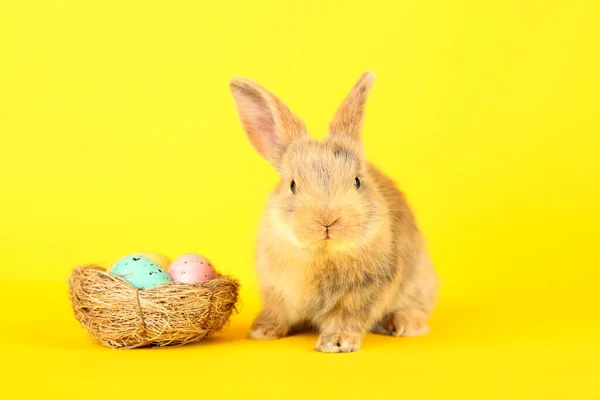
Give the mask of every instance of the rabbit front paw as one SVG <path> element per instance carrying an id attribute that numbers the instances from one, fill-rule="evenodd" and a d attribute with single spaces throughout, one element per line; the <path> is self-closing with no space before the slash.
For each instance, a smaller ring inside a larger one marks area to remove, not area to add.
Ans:
<path id="1" fill-rule="evenodd" d="M 266 318 L 259 316 L 255 321 L 252 326 L 248 334 L 248 338 L 259 340 L 270 340 L 282 338 L 288 335 L 290 331 L 290 327 L 278 321 Z"/>
<path id="2" fill-rule="evenodd" d="M 359 351 L 362 337 L 358 334 L 340 333 L 322 333 L 317 342 L 315 349 L 320 352 L 333 353 L 345 353 Z"/>

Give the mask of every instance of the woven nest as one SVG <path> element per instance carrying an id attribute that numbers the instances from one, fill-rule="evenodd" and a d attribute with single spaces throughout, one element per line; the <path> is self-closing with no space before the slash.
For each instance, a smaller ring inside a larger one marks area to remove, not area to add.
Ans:
<path id="1" fill-rule="evenodd" d="M 196 285 L 178 284 L 164 284 L 152 289 L 141 290 L 133 287 L 119 277 L 111 275 L 103 268 L 96 266 L 81 266 L 74 269 L 69 281 L 69 295 L 76 318 L 91 336 L 107 347 L 125 349 L 153 346 L 181 345 L 199 341 L 215 332 L 221 330 L 236 307 L 239 285 L 236 280 L 222 275 L 205 283 Z"/>

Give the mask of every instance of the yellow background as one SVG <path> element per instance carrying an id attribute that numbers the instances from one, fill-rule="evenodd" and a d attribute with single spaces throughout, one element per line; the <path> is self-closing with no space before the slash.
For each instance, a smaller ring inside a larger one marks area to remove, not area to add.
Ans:
<path id="1" fill-rule="evenodd" d="M 281 1 L 0 1 L 0 338 L 2 398 L 151 398 L 293 398 L 600 398 L 600 346 L 598 234 L 600 225 L 599 4 L 593 0 Z M 378 75 L 367 112 L 364 136 L 369 157 L 398 181 L 408 195 L 426 235 L 442 281 L 442 300 L 431 322 L 431 335 L 408 340 L 367 335 L 360 353 L 335 356 L 312 352 L 317 335 L 309 334 L 268 343 L 244 340 L 245 331 L 259 307 L 252 261 L 256 227 L 266 195 L 277 179 L 275 172 L 253 152 L 241 130 L 227 86 L 235 74 L 255 79 L 280 96 L 307 124 L 315 136 L 323 137 L 329 118 L 361 72 L 370 68 Z M 124 352 L 110 351 L 90 342 L 71 314 L 64 285 L 72 267 L 81 262 L 107 262 L 125 253 L 142 250 L 163 252 L 171 256 L 193 251 L 208 255 L 222 272 L 238 276 L 244 285 L 242 310 L 224 333 L 198 345 L 180 348 Z"/>

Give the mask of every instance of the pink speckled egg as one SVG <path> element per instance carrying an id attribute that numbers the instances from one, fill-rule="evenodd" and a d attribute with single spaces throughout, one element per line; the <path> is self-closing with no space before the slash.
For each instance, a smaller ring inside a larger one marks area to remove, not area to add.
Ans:
<path id="1" fill-rule="evenodd" d="M 191 284 L 202 283 L 215 278 L 217 274 L 211 262 L 203 256 L 196 254 L 184 254 L 173 261 L 168 268 L 168 272 L 174 282 L 180 283 Z"/>

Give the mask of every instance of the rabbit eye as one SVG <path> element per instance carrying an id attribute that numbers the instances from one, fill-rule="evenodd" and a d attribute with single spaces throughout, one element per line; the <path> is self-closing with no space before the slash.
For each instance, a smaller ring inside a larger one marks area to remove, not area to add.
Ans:
<path id="1" fill-rule="evenodd" d="M 358 177 L 356 177 L 354 181 L 354 185 L 357 189 L 360 188 L 360 181 Z"/>
<path id="2" fill-rule="evenodd" d="M 291 192 L 295 194 L 296 192 L 296 184 L 294 180 L 293 179 L 290 185 L 290 188 Z"/>

